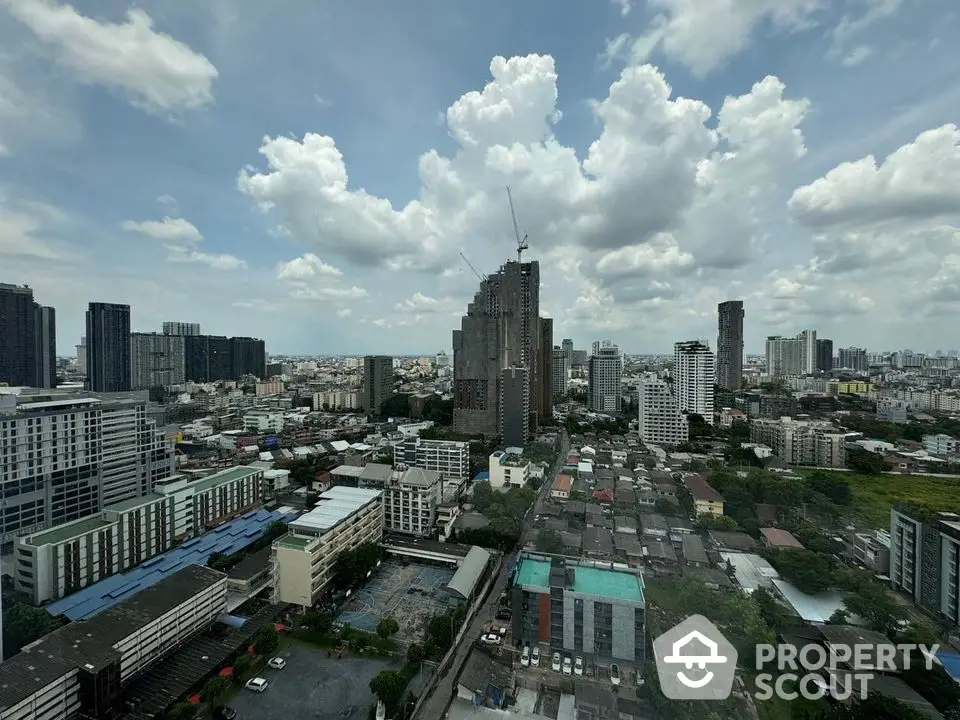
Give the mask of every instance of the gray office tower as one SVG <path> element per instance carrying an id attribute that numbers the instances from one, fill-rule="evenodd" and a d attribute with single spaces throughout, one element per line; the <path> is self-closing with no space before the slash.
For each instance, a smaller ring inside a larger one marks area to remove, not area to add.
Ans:
<path id="1" fill-rule="evenodd" d="M 743 301 L 725 301 L 718 305 L 718 323 L 717 366 L 716 381 L 719 387 L 731 391 L 739 390 L 742 385 L 744 345 L 743 325 L 744 315 Z"/>
<path id="2" fill-rule="evenodd" d="M 393 358 L 385 355 L 364 356 L 364 372 L 362 401 L 363 409 L 373 415 L 378 416 L 384 403 L 393 395 Z"/>
<path id="3" fill-rule="evenodd" d="M 530 394 L 529 381 L 530 374 L 526 368 L 509 367 L 503 369 L 500 387 L 499 418 L 499 435 L 505 445 L 522 447 L 527 441 L 530 434 L 529 413 Z"/>
<path id="4" fill-rule="evenodd" d="M 573 366 L 574 352 L 574 344 L 572 339 L 567 338 L 562 340 L 561 347 L 566 357 L 568 367 Z"/>
<path id="5" fill-rule="evenodd" d="M 500 433 L 500 408 L 502 372 L 506 368 L 523 368 L 527 370 L 527 428 L 535 426 L 537 419 L 541 342 L 542 335 L 539 314 L 539 262 L 522 263 L 509 261 L 495 273 L 483 279 L 479 288 L 461 321 L 461 329 L 453 331 L 454 371 L 454 427 L 456 432 L 493 437 Z"/>
<path id="6" fill-rule="evenodd" d="M 12 386 L 51 388 L 56 386 L 56 341 L 55 312 L 53 308 L 39 305 L 34 301 L 33 292 L 29 287 L 0 283 L 0 382 Z"/>
<path id="7" fill-rule="evenodd" d="M 87 389 L 98 392 L 125 392 L 131 390 L 131 360 L 130 305 L 92 302 L 89 306 L 86 316 L 87 358 Z"/>

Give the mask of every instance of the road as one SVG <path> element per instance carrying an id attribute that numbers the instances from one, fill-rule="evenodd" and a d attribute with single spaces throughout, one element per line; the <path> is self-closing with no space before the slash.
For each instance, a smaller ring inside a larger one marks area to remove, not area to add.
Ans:
<path id="1" fill-rule="evenodd" d="M 499 597 L 507 586 L 509 569 L 512 563 L 511 558 L 505 558 L 500 570 L 484 603 L 477 611 L 470 626 L 457 650 L 449 668 L 438 681 L 430 697 L 423 703 L 417 717 L 423 720 L 443 718 L 455 692 L 455 683 L 462 667 L 473 646 L 474 641 L 482 634 L 485 625 L 494 619 Z M 532 528 L 535 516 L 548 497 L 554 479 L 564 465 L 569 447 L 569 439 L 566 432 L 562 432 L 560 452 L 553 467 L 546 473 L 536 501 L 532 504 L 525 517 L 519 547 L 523 547 L 529 533 Z"/>

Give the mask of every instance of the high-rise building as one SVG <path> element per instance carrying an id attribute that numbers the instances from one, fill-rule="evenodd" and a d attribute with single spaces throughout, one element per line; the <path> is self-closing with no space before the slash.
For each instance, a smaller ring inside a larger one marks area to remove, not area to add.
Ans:
<path id="1" fill-rule="evenodd" d="M 453 331 L 454 369 L 454 427 L 457 432 L 495 436 L 499 432 L 501 412 L 500 407 L 502 373 L 505 368 L 525 368 L 527 381 L 527 427 L 536 422 L 539 381 L 541 342 L 539 310 L 539 262 L 520 263 L 509 261 L 496 273 L 484 278 L 479 289 L 461 321 L 461 329 Z"/>
<path id="2" fill-rule="evenodd" d="M 552 369 L 553 365 L 553 320 L 549 318 L 539 318 L 540 327 L 539 360 L 539 365 L 535 376 L 538 383 L 538 423 L 542 426 L 551 424 L 553 415 Z"/>
<path id="3" fill-rule="evenodd" d="M 184 343 L 184 372 L 186 381 L 199 382 L 213 382 L 227 380 L 237 380 L 248 374 L 261 379 L 267 377 L 265 342 L 256 338 L 200 335 L 188 335 L 183 337 Z"/>
<path id="4" fill-rule="evenodd" d="M 131 375 L 132 389 L 137 390 L 175 385 L 185 382 L 185 337 L 175 334 L 131 333 Z"/>
<path id="5" fill-rule="evenodd" d="M 555 401 L 561 399 L 566 396 L 569 371 L 569 357 L 565 350 L 559 346 L 553 347 L 553 362 L 551 376 L 551 390 Z"/>
<path id="6" fill-rule="evenodd" d="M 833 367 L 833 341 L 829 339 L 817 339 L 817 357 L 816 370 L 823 372 L 830 372 Z"/>
<path id="7" fill-rule="evenodd" d="M 34 382 L 35 387 L 47 389 L 55 388 L 57 384 L 56 333 L 56 317 L 55 308 L 34 304 L 36 347 L 36 368 Z"/>
<path id="8" fill-rule="evenodd" d="M 847 348 L 842 348 L 838 351 L 840 368 L 851 370 L 858 372 L 867 372 L 869 369 L 869 363 L 866 350 L 862 348 L 852 347 Z"/>
<path id="9" fill-rule="evenodd" d="M 171 321 L 165 321 L 162 325 L 162 331 L 165 335 L 188 336 L 196 336 L 201 334 L 199 323 L 194 323 Z"/>
<path id="10" fill-rule="evenodd" d="M 86 313 L 87 347 L 87 389 L 98 392 L 123 392 L 131 390 L 130 319 L 130 306 L 121 304 L 91 302 Z"/>
<path id="11" fill-rule="evenodd" d="M 87 367 L 87 350 L 86 337 L 84 336 L 79 344 L 75 346 L 76 350 L 77 370 L 82 375 L 86 375 Z"/>
<path id="12" fill-rule="evenodd" d="M 469 443 L 462 441 L 422 439 L 418 436 L 411 436 L 394 446 L 394 467 L 399 470 L 414 467 L 439 472 L 446 481 L 463 483 L 469 480 L 469 472 L 470 450 Z"/>
<path id="13" fill-rule="evenodd" d="M 740 390 L 742 383 L 744 340 L 743 330 L 744 312 L 743 301 L 737 300 L 723 302 L 718 305 L 717 379 L 717 384 L 720 388 L 731 391 Z"/>
<path id="14" fill-rule="evenodd" d="M 567 366 L 569 367 L 573 365 L 574 344 L 572 339 L 567 338 L 562 340 L 561 347 L 566 357 L 567 361 Z"/>
<path id="15" fill-rule="evenodd" d="M 266 369 L 266 359 L 265 342 L 261 339 L 246 337 L 231 337 L 232 379 L 239 379 L 247 374 L 264 380 L 267 376 Z"/>
<path id="16" fill-rule="evenodd" d="M 932 612 L 955 617 L 957 612 L 957 563 L 960 552 L 960 518 L 951 513 L 938 513 L 920 508 L 896 507 L 891 509 L 890 526 L 890 560 L 889 577 L 894 588 L 908 595 L 917 604 Z M 944 593 L 945 586 L 953 589 Z"/>
<path id="17" fill-rule="evenodd" d="M 702 416 L 707 423 L 712 424 L 714 408 L 715 360 L 713 353 L 707 345 L 699 341 L 685 341 L 675 343 L 674 351 L 673 388 L 679 410 L 685 412 Z"/>
<path id="18" fill-rule="evenodd" d="M 393 358 L 385 355 L 364 356 L 364 368 L 362 402 L 364 410 L 371 415 L 378 416 L 382 406 L 393 394 L 394 385 L 393 380 Z"/>
<path id="19" fill-rule="evenodd" d="M 509 367 L 503 369 L 500 385 L 500 398 L 498 403 L 500 416 L 499 421 L 498 433 L 504 444 L 511 446 L 522 446 L 526 444 L 530 434 L 529 420 L 530 416 L 529 407 L 530 398 L 529 387 L 529 373 L 526 368 Z"/>
<path id="20" fill-rule="evenodd" d="M 18 535 L 45 529 L 95 513 L 107 505 L 150 493 L 157 481 L 171 475 L 176 467 L 173 448 L 146 413 L 147 394 L 110 395 L 51 393 L 0 395 L 0 437 L 11 438 L 11 443 L 0 444 L 0 467 L 4 468 L 5 487 L 11 492 L 5 497 L 6 510 L 0 518 L 0 543 L 8 542 Z"/>
<path id="21" fill-rule="evenodd" d="M 766 343 L 766 374 L 770 376 L 790 376 L 814 374 L 817 370 L 818 348 L 815 330 L 805 330 L 793 338 L 786 338 L 779 336 L 768 336 Z"/>
<path id="22" fill-rule="evenodd" d="M 589 358 L 588 385 L 588 406 L 590 411 L 602 413 L 616 413 L 620 411 L 622 394 L 621 385 L 623 365 L 622 358 L 619 348 L 606 341 L 605 346 L 597 346 L 596 352 Z"/>
<path id="23" fill-rule="evenodd" d="M 680 409 L 670 384 L 659 378 L 645 378 L 638 384 L 638 405 L 639 437 L 642 442 L 654 445 L 675 447 L 688 441 L 689 435 L 689 427 L 687 417 Z"/>

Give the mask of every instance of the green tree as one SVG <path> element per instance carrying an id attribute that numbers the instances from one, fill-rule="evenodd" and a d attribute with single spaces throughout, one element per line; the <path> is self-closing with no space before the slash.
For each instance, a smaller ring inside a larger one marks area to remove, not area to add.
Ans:
<path id="1" fill-rule="evenodd" d="M 271 655 L 279 648 L 279 634 L 276 628 L 273 624 L 268 624 L 261 628 L 256 637 L 254 644 L 258 654 L 266 656 Z"/>
<path id="2" fill-rule="evenodd" d="M 884 633 L 889 637 L 893 637 L 902 623 L 907 617 L 907 611 L 893 599 L 888 591 L 882 586 L 874 582 L 863 583 L 859 588 L 844 599 L 844 606 L 851 614 L 863 618 L 871 629 Z"/>
<path id="3" fill-rule="evenodd" d="M 393 712 L 398 708 L 407 684 L 407 680 L 399 671 L 385 670 L 379 672 L 369 683 L 370 690 L 386 707 L 388 716 L 392 716 Z"/>
<path id="4" fill-rule="evenodd" d="M 554 530 L 542 530 L 537 533 L 536 543 L 535 544 L 538 551 L 549 554 L 562 554 L 565 548 L 563 540 L 560 534 Z"/>
<path id="5" fill-rule="evenodd" d="M 784 619 L 784 614 L 779 604 L 774 596 L 770 591 L 763 587 L 759 587 L 753 592 L 752 597 L 758 608 L 761 616 L 766 623 L 768 625 L 775 630 L 782 630 L 785 624 Z"/>
<path id="6" fill-rule="evenodd" d="M 765 553 L 766 558 L 783 577 L 794 585 L 802 592 L 813 595 L 817 594 L 833 586 L 833 574 L 835 563 L 830 557 L 804 549 L 788 549 L 786 550 L 770 550 Z"/>
<path id="7" fill-rule="evenodd" d="M 230 682 L 227 678 L 218 675 L 211 678 L 204 684 L 201 694 L 201 696 L 205 702 L 211 705 L 215 705 L 224 697 L 228 694 L 231 688 Z"/>
<path id="8" fill-rule="evenodd" d="M 247 653 L 243 653 L 236 658 L 233 666 L 235 679 L 241 683 L 246 679 L 253 667 L 253 663 L 252 659 Z"/>
<path id="9" fill-rule="evenodd" d="M 392 396 L 383 402 L 380 409 L 380 420 L 386 420 L 392 417 L 400 417 L 404 418 L 409 417 L 410 410 L 409 403 L 409 396 L 405 394 L 397 394 Z"/>
<path id="10" fill-rule="evenodd" d="M 381 638 L 386 639 L 396 634 L 399 630 L 399 623 L 392 617 L 389 616 L 382 618 L 378 624 L 376 632 Z"/>
<path id="11" fill-rule="evenodd" d="M 60 620 L 54 617 L 45 609 L 32 606 L 25 603 L 15 603 L 4 608 L 3 633 L 3 641 L 4 657 L 8 658 L 17 653 L 25 646 L 52 632 L 61 626 Z"/>
<path id="12" fill-rule="evenodd" d="M 176 704 L 166 713 L 165 717 L 169 720 L 193 720 L 197 717 L 198 711 L 198 707 L 189 702 L 184 701 Z"/>
<path id="13" fill-rule="evenodd" d="M 882 455 L 864 450 L 855 450 L 849 452 L 847 458 L 847 466 L 856 472 L 869 475 L 876 475 L 891 469 L 892 465 L 885 460 Z"/>
<path id="14" fill-rule="evenodd" d="M 812 490 L 820 493 L 839 505 L 848 506 L 852 503 L 853 498 L 851 489 L 847 481 L 834 475 L 829 475 L 822 472 L 815 472 L 808 478 L 807 483 L 808 487 Z"/>
<path id="15" fill-rule="evenodd" d="M 665 498 L 658 498 L 654 504 L 654 509 L 656 513 L 669 517 L 677 515 L 678 506 L 676 504 Z"/>

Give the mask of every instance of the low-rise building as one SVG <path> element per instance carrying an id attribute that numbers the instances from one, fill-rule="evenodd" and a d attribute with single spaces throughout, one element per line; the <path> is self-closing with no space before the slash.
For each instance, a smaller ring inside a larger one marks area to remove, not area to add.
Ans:
<path id="1" fill-rule="evenodd" d="M 550 492 L 551 498 L 563 501 L 569 499 L 572 491 L 573 479 L 570 475 L 561 474 L 556 477 Z"/>
<path id="2" fill-rule="evenodd" d="M 333 576 L 336 560 L 341 554 L 355 549 L 364 543 L 379 543 L 383 534 L 384 515 L 380 490 L 337 486 L 322 493 L 315 508 L 289 524 L 290 532 L 273 543 L 274 569 L 274 601 L 310 607 L 321 597 Z"/>
<path id="3" fill-rule="evenodd" d="M 251 410 L 243 415 L 243 429 L 246 431 L 261 434 L 277 434 L 283 431 L 284 425 L 284 420 L 283 413 L 279 411 L 265 410 Z"/>
<path id="4" fill-rule="evenodd" d="M 525 487 L 529 478 L 529 461 L 522 457 L 522 450 L 518 448 L 508 448 L 504 451 L 497 451 L 489 456 L 489 479 L 491 487 L 495 489 L 508 489 L 512 487 Z"/>
<path id="5" fill-rule="evenodd" d="M 683 476 L 683 483 L 690 494 L 693 501 L 694 513 L 697 518 L 707 515 L 720 516 L 724 514 L 724 499 L 702 476 L 690 473 Z"/>
<path id="6" fill-rule="evenodd" d="M 763 527 L 760 531 L 764 545 L 772 549 L 803 549 L 802 543 L 790 532 L 783 529 L 771 527 Z"/>
<path id="7" fill-rule="evenodd" d="M 263 499 L 263 469 L 242 466 L 228 469 L 198 480 L 175 476 L 156 486 L 155 493 L 109 506 L 97 515 L 61 525 L 53 529 L 20 537 L 15 542 L 15 587 L 38 604 L 63 597 L 114 574 L 123 572 L 169 550 L 177 543 L 203 533 L 207 529 L 260 506 Z"/>
<path id="8" fill-rule="evenodd" d="M 71 623 L 25 647 L 21 652 L 0 665 L 0 720 L 73 720 L 79 717 L 115 717 L 124 711 L 123 690 L 138 675 L 215 621 L 227 608 L 227 576 L 201 565 L 193 565 L 84 622 Z"/>
<path id="9" fill-rule="evenodd" d="M 932 455 L 943 456 L 947 456 L 960 455 L 960 440 L 943 433 L 932 435 L 924 435 L 922 438 L 922 443 L 925 450 Z"/>
<path id="10" fill-rule="evenodd" d="M 410 436 L 394 446 L 394 467 L 399 470 L 415 467 L 438 472 L 448 481 L 466 482 L 469 478 L 470 447 L 468 442 L 456 441 L 423 439 L 418 436 Z"/>
<path id="11" fill-rule="evenodd" d="M 360 479 L 360 488 L 380 489 L 383 494 L 384 529 L 389 532 L 395 532 L 425 537 L 433 534 L 437 518 L 437 507 L 442 499 L 442 477 L 439 472 L 412 467 L 401 472 L 393 470 L 387 466 L 379 465 L 389 473 L 384 477 L 369 480 L 362 475 Z M 367 464 L 365 471 L 372 469 L 375 464 Z"/>
<path id="12" fill-rule="evenodd" d="M 790 465 L 824 467 L 843 467 L 846 459 L 846 438 L 830 422 L 798 420 L 788 417 L 777 419 L 757 419 L 750 424 L 750 436 L 751 442 L 769 446 L 782 461 Z"/>

